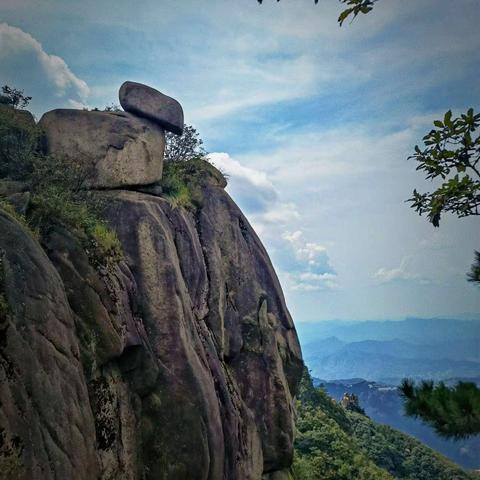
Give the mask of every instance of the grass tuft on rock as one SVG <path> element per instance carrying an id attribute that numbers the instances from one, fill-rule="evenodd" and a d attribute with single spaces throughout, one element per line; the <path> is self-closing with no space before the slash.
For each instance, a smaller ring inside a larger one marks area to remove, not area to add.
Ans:
<path id="1" fill-rule="evenodd" d="M 41 235 L 46 235 L 51 227 L 57 223 L 65 226 L 78 235 L 83 241 L 85 250 L 95 265 L 108 267 L 120 261 L 123 255 L 120 242 L 115 232 L 99 216 L 98 212 L 101 206 L 92 199 L 88 198 L 88 191 L 80 196 L 61 186 L 51 185 L 40 190 L 33 195 L 31 203 L 31 211 L 29 219 L 30 225 L 39 230 Z"/>
<path id="2" fill-rule="evenodd" d="M 168 198 L 174 207 L 194 208 L 202 205 L 203 199 L 202 186 L 206 184 L 212 184 L 224 188 L 227 183 L 225 175 L 203 158 L 194 158 L 183 161 L 169 161 L 165 162 L 163 172 L 162 185 L 165 196 Z"/>

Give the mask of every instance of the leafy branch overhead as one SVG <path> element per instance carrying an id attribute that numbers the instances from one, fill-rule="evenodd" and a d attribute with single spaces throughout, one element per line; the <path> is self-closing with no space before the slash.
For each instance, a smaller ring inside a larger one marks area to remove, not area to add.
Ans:
<path id="1" fill-rule="evenodd" d="M 341 27 L 343 23 L 350 15 L 353 15 L 352 21 L 356 18 L 358 14 L 367 14 L 372 10 L 374 5 L 378 0 L 339 0 L 343 3 L 350 7 L 346 9 L 339 15 L 338 22 Z"/>
<path id="2" fill-rule="evenodd" d="M 352 16 L 352 21 L 360 14 L 367 14 L 372 10 L 374 5 L 378 0 L 338 0 L 342 3 L 349 7 L 342 12 L 338 18 L 338 22 L 341 27 L 343 23 L 348 17 Z M 256 0 L 261 4 L 263 3 L 263 0 Z M 318 0 L 314 0 L 314 4 L 318 4 Z M 277 0 L 278 3 L 281 0 Z"/>
<path id="3" fill-rule="evenodd" d="M 438 120 L 434 122 L 435 128 L 423 137 L 424 147 L 416 146 L 414 154 L 410 157 L 418 162 L 416 169 L 425 172 L 427 180 L 442 179 L 441 185 L 434 192 L 420 193 L 415 189 L 412 197 L 408 200 L 413 208 L 421 215 L 426 214 L 429 220 L 434 226 L 438 227 L 443 212 L 451 212 L 460 217 L 479 215 L 480 199 L 480 135 L 474 135 L 480 124 L 480 114 L 474 114 L 474 109 L 469 109 L 467 113 L 453 119 L 450 109 L 445 115 L 443 121 Z"/>
<path id="4" fill-rule="evenodd" d="M 437 385 L 430 381 L 425 381 L 416 386 L 412 381 L 405 379 L 402 383 L 400 390 L 406 401 L 405 406 L 406 415 L 420 417 L 434 428 L 439 435 L 449 438 L 463 438 L 480 433 L 480 391 L 474 383 L 461 382 L 451 389 L 441 382 Z"/>

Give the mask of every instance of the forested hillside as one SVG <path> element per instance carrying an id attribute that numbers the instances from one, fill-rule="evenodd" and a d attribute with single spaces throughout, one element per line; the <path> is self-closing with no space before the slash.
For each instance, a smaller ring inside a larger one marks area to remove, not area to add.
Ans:
<path id="1" fill-rule="evenodd" d="M 302 381 L 298 403 L 297 436 L 295 444 L 295 460 L 293 470 L 295 480 L 376 480 L 391 479 L 414 480 L 470 480 L 480 478 L 477 474 L 467 472 L 413 438 L 387 426 L 376 423 L 364 415 L 346 410 L 333 400 L 320 388 L 314 388 L 309 372 L 305 371 Z"/>

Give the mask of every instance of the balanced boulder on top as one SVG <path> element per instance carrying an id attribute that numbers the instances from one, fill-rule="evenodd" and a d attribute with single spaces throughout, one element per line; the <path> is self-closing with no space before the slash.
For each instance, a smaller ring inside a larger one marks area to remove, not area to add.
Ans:
<path id="1" fill-rule="evenodd" d="M 121 105 L 124 110 L 133 114 L 150 119 L 152 121 L 157 123 L 165 129 L 179 135 L 183 133 L 184 118 L 183 109 L 178 101 L 170 97 L 163 94 L 157 90 L 148 86 L 136 82 L 126 81 L 121 87 L 119 93 L 119 100 Z"/>

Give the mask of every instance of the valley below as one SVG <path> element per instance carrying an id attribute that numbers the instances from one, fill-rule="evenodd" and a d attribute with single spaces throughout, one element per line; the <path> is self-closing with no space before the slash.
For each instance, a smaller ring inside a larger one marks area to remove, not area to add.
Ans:
<path id="1" fill-rule="evenodd" d="M 332 399 L 340 401 L 345 393 L 355 394 L 366 415 L 375 421 L 395 428 L 416 438 L 466 469 L 480 469 L 480 436 L 456 440 L 442 438 L 429 426 L 418 419 L 405 416 L 403 402 L 398 387 L 403 378 L 410 378 L 416 381 L 428 380 L 441 381 L 453 386 L 460 381 L 472 382 L 480 386 L 480 330 L 477 322 L 466 320 L 440 319 L 407 319 L 403 321 L 367 322 L 338 322 L 298 323 L 298 331 L 306 364 L 310 370 L 315 386 L 321 386 Z"/>

